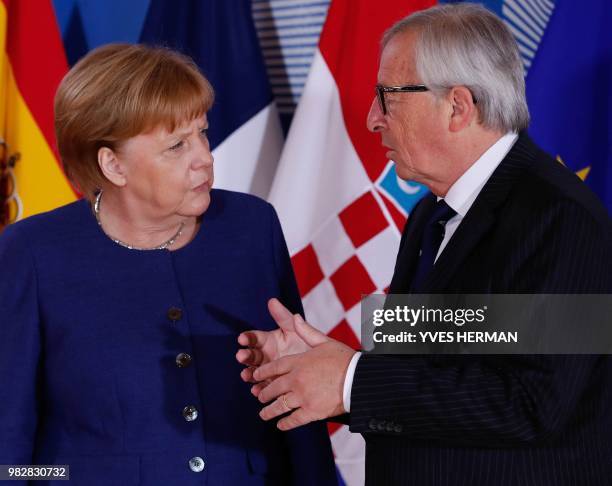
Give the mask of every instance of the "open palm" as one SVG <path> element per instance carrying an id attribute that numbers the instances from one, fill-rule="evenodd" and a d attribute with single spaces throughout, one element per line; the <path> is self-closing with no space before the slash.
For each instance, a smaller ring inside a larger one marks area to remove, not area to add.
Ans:
<path id="1" fill-rule="evenodd" d="M 273 298 L 268 301 L 268 308 L 272 316 L 279 327 L 272 331 L 261 331 L 257 330 L 247 331 L 239 335 L 238 340 L 239 344 L 246 347 L 237 352 L 236 357 L 239 362 L 247 366 L 241 373 L 243 380 L 249 382 L 255 382 L 252 376 L 253 370 L 260 366 L 285 356 L 302 353 L 312 348 L 296 333 L 294 323 L 295 316 L 277 299 Z"/>

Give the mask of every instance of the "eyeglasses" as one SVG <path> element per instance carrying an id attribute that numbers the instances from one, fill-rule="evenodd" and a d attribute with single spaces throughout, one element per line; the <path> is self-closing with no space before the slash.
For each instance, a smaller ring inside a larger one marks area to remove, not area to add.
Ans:
<path id="1" fill-rule="evenodd" d="M 378 102 L 382 112 L 385 116 L 387 113 L 387 109 L 385 99 L 385 93 L 413 92 L 422 92 L 429 91 L 429 88 L 423 85 L 416 85 L 394 86 L 390 86 L 376 85 L 375 89 Z"/>

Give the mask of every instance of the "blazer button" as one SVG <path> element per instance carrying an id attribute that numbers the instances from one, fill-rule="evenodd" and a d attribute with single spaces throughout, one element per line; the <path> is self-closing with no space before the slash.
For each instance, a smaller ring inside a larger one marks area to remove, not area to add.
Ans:
<path id="1" fill-rule="evenodd" d="M 174 322 L 179 321 L 182 317 L 182 310 L 178 308 L 174 307 L 172 307 L 168 310 L 167 315 L 168 319 Z"/>
<path id="2" fill-rule="evenodd" d="M 390 422 L 386 424 L 386 431 L 389 432 L 393 432 L 394 430 L 394 423 L 392 422 Z"/>
<path id="3" fill-rule="evenodd" d="M 196 407 L 192 405 L 189 405 L 183 408 L 182 414 L 184 418 L 187 422 L 191 422 L 197 419 L 198 415 L 198 411 Z"/>
<path id="4" fill-rule="evenodd" d="M 192 472 L 200 472 L 204 470 L 205 464 L 202 458 L 198 456 L 195 456 L 189 460 L 189 466 Z"/>
<path id="5" fill-rule="evenodd" d="M 377 430 L 380 431 L 384 431 L 386 426 L 386 421 L 382 420 L 378 422 L 377 426 Z"/>
<path id="6" fill-rule="evenodd" d="M 399 433 L 401 433 L 403 429 L 402 425 L 398 424 L 397 423 L 394 427 L 394 432 Z"/>
<path id="7" fill-rule="evenodd" d="M 180 368 L 184 368 L 190 365 L 192 361 L 192 358 L 189 354 L 185 353 L 180 353 L 176 356 L 175 363 L 176 361 L 176 366 Z"/>
<path id="8" fill-rule="evenodd" d="M 376 430 L 377 428 L 377 420 L 374 418 L 370 419 L 368 426 L 371 430 Z"/>

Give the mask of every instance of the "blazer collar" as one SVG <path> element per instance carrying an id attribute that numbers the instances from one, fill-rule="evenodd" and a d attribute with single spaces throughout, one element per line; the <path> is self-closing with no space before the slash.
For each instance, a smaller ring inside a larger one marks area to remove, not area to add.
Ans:
<path id="1" fill-rule="evenodd" d="M 432 270 L 423 283 L 422 292 L 438 291 L 445 288 L 469 253 L 484 236 L 494 223 L 496 210 L 505 200 L 525 169 L 532 163 L 538 150 L 525 132 L 521 132 L 517 141 L 493 173 L 487 182 L 439 257 Z"/>

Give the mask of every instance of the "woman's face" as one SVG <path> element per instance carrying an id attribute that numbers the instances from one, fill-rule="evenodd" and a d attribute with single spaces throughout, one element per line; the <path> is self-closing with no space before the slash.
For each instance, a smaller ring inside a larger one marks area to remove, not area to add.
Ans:
<path id="1" fill-rule="evenodd" d="M 213 181 L 213 160 L 206 132 L 209 123 L 205 115 L 180 125 L 171 133 L 161 126 L 149 132 L 135 136 L 122 143 L 116 155 L 123 168 L 126 183 L 123 188 L 132 203 L 138 205 L 151 216 L 159 218 L 177 216 L 188 217 L 199 216 L 206 211 L 210 202 L 210 192 Z"/>

